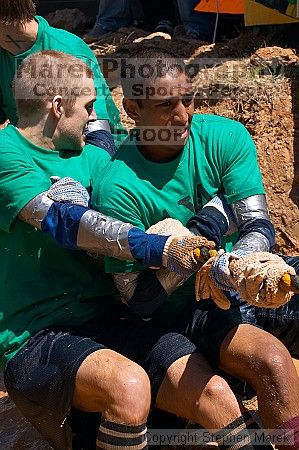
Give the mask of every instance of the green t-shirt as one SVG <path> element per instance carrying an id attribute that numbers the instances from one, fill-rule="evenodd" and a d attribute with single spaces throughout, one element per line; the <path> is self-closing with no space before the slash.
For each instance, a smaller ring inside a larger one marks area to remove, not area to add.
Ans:
<path id="1" fill-rule="evenodd" d="M 114 301 L 109 296 L 115 291 L 110 278 L 100 272 L 97 266 L 81 251 L 70 251 L 58 246 L 52 238 L 16 218 L 21 209 L 33 198 L 50 187 L 50 175 L 61 176 L 70 176 L 79 181 L 90 191 L 95 178 L 100 176 L 101 171 L 110 159 L 109 155 L 100 148 L 88 145 L 80 152 L 61 152 L 44 149 L 36 146 L 23 137 L 14 126 L 10 125 L 0 132 L 0 257 L 1 262 L 0 281 L 0 361 L 2 366 L 34 333 L 53 325 L 79 325 L 114 306 Z"/>
<path id="2" fill-rule="evenodd" d="M 105 168 L 103 177 L 95 182 L 92 199 L 93 207 L 110 216 L 128 222 L 145 230 L 157 222 L 169 217 L 180 220 L 184 225 L 205 204 L 218 193 L 223 193 L 228 203 L 232 203 L 249 196 L 265 193 L 257 160 L 256 149 L 251 137 L 242 124 L 219 116 L 195 114 L 193 118 L 189 138 L 180 156 L 171 162 L 157 163 L 146 160 L 133 143 L 126 141 Z M 176 291 L 162 308 L 169 314 L 169 308 L 179 310 L 178 304 L 183 302 L 183 297 L 193 291 L 194 282 L 190 281 Z M 141 268 L 135 263 L 107 258 L 106 263 L 106 271 L 112 273 L 130 272 Z"/>
<path id="3" fill-rule="evenodd" d="M 121 124 L 119 112 L 112 98 L 106 82 L 102 74 L 98 63 L 96 57 L 82 39 L 64 30 L 58 29 L 50 26 L 46 20 L 40 16 L 36 16 L 35 19 L 38 24 L 38 31 L 37 38 L 32 47 L 23 53 L 14 56 L 0 47 L 0 103 L 0 116 L 2 116 L 2 122 L 8 117 L 11 123 L 16 125 L 18 120 L 15 102 L 13 95 L 11 84 L 17 68 L 24 59 L 30 55 L 45 50 L 54 50 L 64 52 L 72 55 L 82 60 L 91 67 L 94 73 L 95 81 L 95 85 L 97 92 L 97 99 L 95 103 L 95 109 L 97 113 L 98 119 L 109 120 L 110 126 L 113 133 L 122 135 L 122 131 L 125 133 Z"/>

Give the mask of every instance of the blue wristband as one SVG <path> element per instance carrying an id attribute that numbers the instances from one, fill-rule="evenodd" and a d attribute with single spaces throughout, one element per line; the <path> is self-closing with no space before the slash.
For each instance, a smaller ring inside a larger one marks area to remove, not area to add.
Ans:
<path id="1" fill-rule="evenodd" d="M 133 257 L 145 267 L 161 267 L 164 247 L 169 236 L 165 236 L 154 234 L 148 234 L 143 231 L 135 227 L 130 229 L 128 235 L 128 239 L 129 247 Z"/>

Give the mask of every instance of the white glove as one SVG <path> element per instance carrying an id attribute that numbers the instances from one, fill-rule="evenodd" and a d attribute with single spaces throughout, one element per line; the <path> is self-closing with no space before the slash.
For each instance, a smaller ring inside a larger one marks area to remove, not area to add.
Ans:
<path id="1" fill-rule="evenodd" d="M 89 203 L 90 197 L 86 189 L 82 185 L 81 183 L 69 177 L 60 178 L 55 176 L 51 177 L 50 178 L 53 184 L 45 194 L 52 200 L 56 202 L 67 202 L 87 207 Z"/>
<path id="2" fill-rule="evenodd" d="M 237 252 L 224 252 L 224 250 L 220 250 L 217 255 L 213 260 L 213 264 L 211 265 L 210 272 L 210 276 L 215 286 L 219 289 L 226 291 L 234 291 L 235 289 L 234 279 L 232 277 L 230 270 L 230 262 L 232 258 L 239 259 L 247 254 L 239 251 Z"/>

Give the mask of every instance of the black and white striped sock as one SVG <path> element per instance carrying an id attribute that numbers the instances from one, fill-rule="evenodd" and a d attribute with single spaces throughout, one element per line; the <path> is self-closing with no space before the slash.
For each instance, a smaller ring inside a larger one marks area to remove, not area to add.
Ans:
<path id="1" fill-rule="evenodd" d="M 147 431 L 146 424 L 137 425 L 135 426 L 116 423 L 102 418 L 102 419 L 97 438 L 97 450 L 101 449 L 110 450 L 120 450 L 124 448 L 128 448 L 131 450 L 136 450 L 147 449 L 147 440 L 146 433 Z"/>
<path id="2" fill-rule="evenodd" d="M 273 449 L 272 445 L 267 443 L 262 444 L 258 442 L 258 443 L 255 442 L 256 430 L 260 429 L 260 427 L 256 421 L 253 414 L 247 412 L 235 420 L 228 425 L 217 432 L 218 437 L 217 441 L 219 449 L 224 450 L 237 450 L 241 449 L 252 450 L 257 449 L 262 450 Z"/>

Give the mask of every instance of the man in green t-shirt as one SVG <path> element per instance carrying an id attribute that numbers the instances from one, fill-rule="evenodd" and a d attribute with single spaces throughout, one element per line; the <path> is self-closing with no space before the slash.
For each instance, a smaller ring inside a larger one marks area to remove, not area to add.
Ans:
<path id="1" fill-rule="evenodd" d="M 88 412 L 103 413 L 97 440 L 97 448 L 123 448 L 129 446 L 140 449 L 146 447 L 145 424 L 150 404 L 150 389 L 148 377 L 143 369 L 128 358 L 137 354 L 140 330 L 123 321 L 121 306 L 109 278 L 80 250 L 127 259 L 135 259 L 145 266 L 164 266 L 182 273 L 194 272 L 199 266 L 193 255 L 203 238 L 185 236 L 183 240 L 169 236 L 149 235 L 129 224 L 114 220 L 88 208 L 88 195 L 83 195 L 81 205 L 55 202 L 57 195 L 64 196 L 65 185 L 72 187 L 72 200 L 77 203 L 77 183 L 63 178 L 51 186 L 50 177 L 74 177 L 89 191 L 111 157 L 106 150 L 88 144 L 84 146 L 83 131 L 92 113 L 95 100 L 95 90 L 91 68 L 77 58 L 60 52 L 47 51 L 34 54 L 25 59 L 17 71 L 14 82 L 19 120 L 19 128 L 9 125 L 0 132 L 0 244 L 1 262 L 0 285 L 0 361 L 9 395 L 29 421 L 37 428 L 55 449 L 64 450 L 72 446 L 67 419 L 72 407 Z M 153 334 L 148 332 L 147 343 L 143 340 L 138 353 L 151 360 Z M 188 353 L 196 347 L 185 338 L 183 345 Z"/>
<path id="2" fill-rule="evenodd" d="M 82 39 L 67 31 L 51 27 L 43 17 L 35 16 L 35 6 L 32 0 L 3 0 L 0 4 L 0 65 L 1 69 L 0 76 L 0 125 L 8 119 L 12 124 L 16 125 L 18 120 L 15 102 L 11 85 L 16 69 L 27 56 L 40 51 L 49 50 L 61 51 L 75 56 L 84 61 L 93 70 L 97 95 L 95 109 L 98 121 L 97 126 L 102 130 L 102 139 L 109 142 L 109 134 L 113 134 L 116 145 L 127 135 L 121 123 L 119 112 L 111 96 L 110 91 L 102 74 L 96 58 L 90 49 Z"/>
<path id="3" fill-rule="evenodd" d="M 184 64 L 168 51 L 148 48 L 134 53 L 136 76 L 132 79 L 123 72 L 124 107 L 129 117 L 135 121 L 136 128 L 106 167 L 104 173 L 94 186 L 92 201 L 94 208 L 121 220 L 125 220 L 145 230 L 168 217 L 189 225 L 193 232 L 205 231 L 209 237 L 221 236 L 228 231 L 228 221 L 213 201 L 214 196 L 222 195 L 233 211 L 238 233 L 233 240 L 228 237 L 221 243 L 227 251 L 232 248 L 238 258 L 255 251 L 269 252 L 274 244 L 274 230 L 269 218 L 261 175 L 258 166 L 255 146 L 249 134 L 241 124 L 218 116 L 194 114 L 194 102 L 192 88 Z M 298 442 L 299 381 L 289 353 L 277 339 L 259 328 L 255 318 L 254 308 L 231 295 L 232 306 L 229 311 L 222 311 L 208 301 L 195 304 L 189 280 L 161 305 L 174 288 L 172 279 L 149 269 L 136 276 L 141 267 L 135 263 L 108 259 L 106 263 L 107 271 L 114 274 L 115 281 L 127 303 L 134 311 L 159 323 L 172 322 L 175 329 L 187 331 L 189 338 L 198 345 L 212 365 L 248 382 L 257 391 L 261 418 L 264 426 L 270 428 L 293 428 Z M 182 376 L 185 383 L 191 383 L 197 368 L 186 358 L 183 362 L 175 362 L 168 372 L 167 383 L 173 387 L 167 410 L 188 418 L 198 398 L 195 392 L 182 400 L 178 387 Z M 212 276 L 215 284 L 223 290 L 234 291 L 229 269 L 230 253 L 225 253 L 213 263 Z M 214 207 L 214 223 L 206 223 L 204 215 L 197 214 L 203 206 Z M 157 405 L 164 400 L 163 393 L 158 393 Z M 286 386 L 285 379 L 293 380 Z M 179 285 L 185 280 L 174 281 Z"/>

